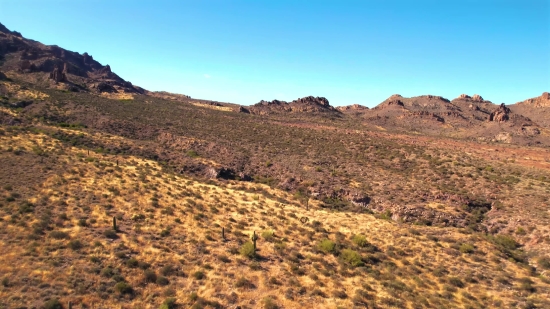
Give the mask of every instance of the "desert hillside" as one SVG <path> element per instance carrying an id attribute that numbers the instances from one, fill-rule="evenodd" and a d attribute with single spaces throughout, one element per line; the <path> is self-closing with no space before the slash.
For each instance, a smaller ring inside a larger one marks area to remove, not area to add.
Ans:
<path id="1" fill-rule="evenodd" d="M 309 96 L 290 101 L 262 101 L 249 107 L 165 92 L 151 92 L 131 84 L 89 56 L 33 41 L 0 25 L 0 259 L 0 308 L 271 308 L 550 308 L 550 137 L 548 125 L 533 110 L 544 110 L 547 95 L 513 105 L 494 104 L 478 95 L 463 95 L 453 100 L 433 95 L 405 98 L 396 94 L 372 109 L 359 105 L 333 107 L 325 97 Z"/>

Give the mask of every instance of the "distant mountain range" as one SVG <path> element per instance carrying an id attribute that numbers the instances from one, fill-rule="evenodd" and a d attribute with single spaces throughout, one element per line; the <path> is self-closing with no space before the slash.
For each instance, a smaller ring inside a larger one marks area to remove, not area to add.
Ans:
<path id="1" fill-rule="evenodd" d="M 274 114 L 297 113 L 327 114 L 336 117 L 348 117 L 367 124 L 391 130 L 450 136 L 460 138 L 473 138 L 483 140 L 509 143 L 550 145 L 548 130 L 550 126 L 550 95 L 546 91 L 539 97 L 533 98 L 508 106 L 494 104 L 478 95 L 469 96 L 464 94 L 452 100 L 433 95 L 426 95 L 408 98 L 397 95 L 393 95 L 372 109 L 357 104 L 348 106 L 332 107 L 327 98 L 309 96 L 289 102 L 276 100 L 260 102 L 250 106 L 241 106 L 204 100 L 199 100 L 201 104 L 207 104 L 220 107 L 229 106 L 231 110 L 263 116 Z M 192 100 L 189 96 L 162 92 L 150 92 L 123 79 L 111 70 L 110 65 L 102 65 L 87 53 L 79 54 L 54 45 L 50 46 L 25 38 L 18 32 L 9 30 L 0 23 L 0 77 L 13 75 L 28 82 L 68 91 L 118 95 L 122 99 L 124 94 L 153 96 L 178 101 Z"/>

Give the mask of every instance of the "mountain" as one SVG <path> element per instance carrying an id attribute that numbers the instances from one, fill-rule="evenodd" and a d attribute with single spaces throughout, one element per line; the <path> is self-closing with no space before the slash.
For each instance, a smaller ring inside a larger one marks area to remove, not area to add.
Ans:
<path id="1" fill-rule="evenodd" d="M 81 54 L 64 49 L 55 45 L 50 46 L 25 38 L 18 32 L 9 31 L 4 25 L 0 24 L 0 71 L 10 71 L 31 82 L 46 84 L 54 84 L 62 88 L 74 91 L 86 91 L 114 93 L 143 93 L 144 89 L 134 86 L 111 71 L 110 65 L 102 65 L 87 53 Z"/>
<path id="2" fill-rule="evenodd" d="M 382 127 L 389 130 L 403 130 L 432 135 L 443 135 L 455 137 L 529 145 L 539 144 L 550 145 L 550 140 L 540 132 L 548 129 L 519 113 L 512 110 L 504 104 L 498 105 L 484 99 L 478 95 L 470 96 L 463 94 L 451 101 L 440 96 L 426 95 L 409 98 L 405 98 L 399 95 L 393 95 L 374 108 L 362 114 L 365 121 Z"/>
<path id="3" fill-rule="evenodd" d="M 380 308 L 550 308 L 550 276 L 550 215 L 550 150 L 543 145 L 546 129 L 514 111 L 512 106 L 492 104 L 478 96 L 463 96 L 451 101 L 434 95 L 408 98 L 394 95 L 372 110 L 358 106 L 333 108 L 324 97 L 307 97 L 289 102 L 272 101 L 246 106 L 203 100 L 180 94 L 145 91 L 124 81 L 101 64 L 78 62 L 85 56 L 65 51 L 63 57 L 52 54 L 50 48 L 1 28 L 0 123 L 0 294 L 0 308 Z M 20 57 L 27 46 L 38 46 L 37 58 L 29 61 L 32 69 L 22 70 Z M 535 137 L 520 139 L 518 129 L 541 129 Z M 64 68 L 46 69 L 48 61 L 62 63 Z M 508 141 L 493 138 L 502 132 L 511 134 Z M 79 68 L 80 74 L 70 73 L 71 66 Z M 113 88 L 92 87 L 103 82 Z"/>
<path id="4" fill-rule="evenodd" d="M 548 92 L 544 92 L 540 97 L 531 98 L 526 100 L 509 106 L 510 109 L 516 113 L 524 115 L 528 117 L 538 124 L 547 128 L 550 128 L 550 95 Z"/>

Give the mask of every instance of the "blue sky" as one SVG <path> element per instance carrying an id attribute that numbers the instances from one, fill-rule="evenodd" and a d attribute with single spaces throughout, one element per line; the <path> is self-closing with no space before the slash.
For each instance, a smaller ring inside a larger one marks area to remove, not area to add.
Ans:
<path id="1" fill-rule="evenodd" d="M 429 94 L 439 95 L 452 99 L 463 93 L 471 95 L 476 93 L 493 102 L 510 104 L 550 91 L 550 1 L 518 0 L 434 0 L 318 1 L 286 0 L 273 1 L 205 0 L 184 1 L 50 0 L 0 0 L 0 21 L 11 30 L 20 31 L 25 37 L 82 53 L 87 52 L 125 79 L 150 90 L 163 90 L 191 95 L 195 97 L 249 105 L 262 100 L 290 100 L 310 95 L 327 97 L 332 105 L 362 104 L 373 107 L 394 93 L 406 96 Z"/>

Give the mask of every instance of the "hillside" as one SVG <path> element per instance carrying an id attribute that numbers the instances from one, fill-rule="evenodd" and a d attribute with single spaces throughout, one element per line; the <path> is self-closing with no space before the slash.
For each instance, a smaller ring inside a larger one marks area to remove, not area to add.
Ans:
<path id="1" fill-rule="evenodd" d="M 324 97 L 306 97 L 290 102 L 264 101 L 249 107 L 198 99 L 166 92 L 150 92 L 130 84 L 100 64 L 86 65 L 77 61 L 85 56 L 62 51 L 61 56 L 50 53 L 52 49 L 0 27 L 0 50 L 2 54 L 0 85 L 0 246 L 1 265 L 0 308 L 69 308 L 120 308 L 458 308 L 550 308 L 550 210 L 550 149 L 545 147 L 549 129 L 510 106 L 493 104 L 477 96 L 463 96 L 451 101 L 434 95 L 409 98 L 394 95 L 371 110 L 358 105 L 336 109 Z M 40 49 L 32 70 L 22 70 L 17 59 L 31 47 Z M 49 73 L 48 60 L 82 70 L 78 75 L 69 69 Z M 112 86 L 112 92 L 92 87 L 99 82 Z"/>

